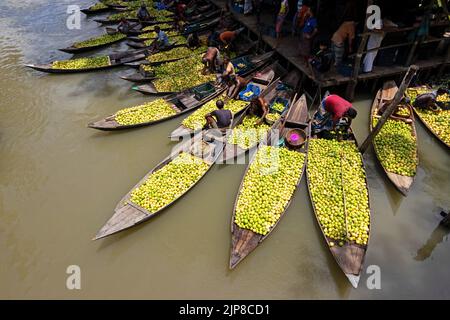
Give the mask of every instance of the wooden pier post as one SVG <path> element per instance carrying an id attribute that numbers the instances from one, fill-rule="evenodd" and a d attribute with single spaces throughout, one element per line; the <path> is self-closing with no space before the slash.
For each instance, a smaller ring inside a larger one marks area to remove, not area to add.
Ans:
<path id="1" fill-rule="evenodd" d="M 354 100 L 356 85 L 357 87 L 359 72 L 360 70 L 362 57 L 366 47 L 369 37 L 367 24 L 367 20 L 369 16 L 367 12 L 364 27 L 364 31 L 362 39 L 356 54 L 351 78 L 347 86 L 346 93 L 346 98 L 350 101 Z M 373 0 L 367 0 L 367 7 L 373 4 Z"/>
<path id="2" fill-rule="evenodd" d="M 350 80 L 347 86 L 346 94 L 346 98 L 350 101 L 354 101 L 355 90 L 357 85 L 359 73 L 361 65 L 362 56 L 368 41 L 369 36 L 366 32 L 362 38 L 361 42 L 356 55 L 354 63 L 353 72 Z"/>
<path id="3" fill-rule="evenodd" d="M 372 142 L 374 138 L 379 132 L 384 124 L 393 113 L 396 109 L 397 105 L 399 104 L 403 97 L 405 92 L 409 85 L 412 79 L 417 72 L 419 68 L 413 64 L 409 68 L 394 98 L 390 104 L 380 118 L 375 127 L 369 134 L 366 139 L 360 147 L 360 152 L 364 153 Z"/>

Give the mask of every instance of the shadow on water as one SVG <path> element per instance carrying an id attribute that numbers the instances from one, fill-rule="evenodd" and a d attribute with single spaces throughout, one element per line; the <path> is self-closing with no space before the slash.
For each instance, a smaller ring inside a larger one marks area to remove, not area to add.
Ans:
<path id="1" fill-rule="evenodd" d="M 434 250 L 439 244 L 443 242 L 446 237 L 450 234 L 450 228 L 444 226 L 440 224 L 438 224 L 436 228 L 433 231 L 427 241 L 422 247 L 418 249 L 416 256 L 413 258 L 417 261 L 424 261 L 429 258 Z"/>

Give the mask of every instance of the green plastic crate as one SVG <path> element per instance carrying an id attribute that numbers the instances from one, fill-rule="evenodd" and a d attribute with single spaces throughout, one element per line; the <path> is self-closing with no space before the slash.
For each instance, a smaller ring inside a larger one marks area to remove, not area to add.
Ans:
<path id="1" fill-rule="evenodd" d="M 210 83 L 206 83 L 194 88 L 193 90 L 195 97 L 197 100 L 201 100 L 206 97 L 210 95 L 215 92 L 215 90 L 214 86 Z"/>

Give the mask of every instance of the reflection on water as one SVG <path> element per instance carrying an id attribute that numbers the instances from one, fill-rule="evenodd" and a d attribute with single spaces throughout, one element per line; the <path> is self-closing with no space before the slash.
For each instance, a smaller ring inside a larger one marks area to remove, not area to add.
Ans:
<path id="1" fill-rule="evenodd" d="M 271 236 L 233 271 L 228 270 L 231 215 L 236 194 L 245 169 L 244 165 L 215 165 L 201 182 L 180 200 L 149 222 L 102 241 L 92 242 L 92 237 L 111 215 L 117 202 L 152 168 L 169 154 L 174 144 L 166 136 L 180 124 L 182 117 L 151 127 L 115 133 L 101 132 L 86 128 L 87 123 L 113 113 L 120 108 L 140 104 L 151 99 L 129 89 L 131 85 L 118 77 L 131 71 L 125 68 L 95 73 L 54 76 L 23 69 L 23 63 L 44 62 L 72 57 L 56 50 L 105 31 L 89 18 L 82 17 L 82 30 L 65 29 L 66 6 L 73 0 L 58 0 L 0 1 L 0 261 L 0 298 L 245 298 L 297 299 L 302 298 L 448 298 L 448 274 L 443 267 L 450 264 L 448 231 L 436 226 L 436 217 L 429 211 L 436 206 L 450 208 L 450 158 L 448 153 L 422 126 L 418 124 L 419 168 L 416 180 L 408 197 L 402 197 L 385 176 L 371 150 L 364 155 L 370 191 L 372 215 L 372 232 L 365 265 L 379 265 L 382 271 L 382 290 L 368 290 L 365 286 L 367 275 L 364 269 L 358 290 L 354 290 L 336 264 L 325 244 L 312 211 L 305 181 L 301 185 L 286 215 Z M 358 117 L 354 122 L 356 136 L 361 143 L 367 134 L 371 94 L 360 93 L 356 102 Z M 65 269 L 72 264 L 80 265 L 82 273 L 82 291 L 73 292 L 65 289 Z M 91 54 L 126 50 L 124 43 Z M 92 0 L 76 1 L 83 8 Z"/>
<path id="2" fill-rule="evenodd" d="M 417 251 L 417 254 L 414 260 L 423 261 L 429 258 L 436 247 L 444 241 L 444 240 L 447 241 L 447 237 L 450 232 L 450 228 L 446 227 L 442 226 L 444 225 L 439 224 L 433 231 L 430 236 L 426 243 Z"/>

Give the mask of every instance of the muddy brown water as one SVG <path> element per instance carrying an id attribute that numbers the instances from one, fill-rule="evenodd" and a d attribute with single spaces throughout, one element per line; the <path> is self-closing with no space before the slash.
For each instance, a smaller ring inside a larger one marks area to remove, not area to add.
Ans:
<path id="1" fill-rule="evenodd" d="M 370 151 L 365 155 L 372 205 L 372 233 L 365 266 L 377 265 L 381 271 L 381 290 L 369 290 L 366 284 L 369 275 L 364 270 L 359 288 L 354 291 L 333 260 L 322 238 L 311 208 L 304 179 L 287 214 L 272 235 L 233 271 L 228 270 L 230 239 L 230 219 L 234 200 L 245 165 L 222 165 L 214 167 L 200 183 L 182 199 L 153 220 L 110 238 L 95 242 L 90 240 L 111 215 L 117 202 L 148 171 L 168 154 L 174 145 L 166 136 L 179 124 L 181 118 L 139 130 L 114 133 L 99 132 L 86 128 L 87 123 L 124 107 L 147 101 L 149 97 L 130 91 L 130 84 L 117 77 L 131 71 L 124 68 L 96 73 L 53 76 L 25 69 L 22 64 L 72 57 L 55 49 L 104 31 L 90 18 L 81 17 L 81 30 L 66 29 L 67 5 L 87 6 L 90 1 L 23 1 L 3 0 L 0 7 L 0 298 L 258 298 L 291 299 L 308 298 L 369 299 L 390 298 L 450 298 L 450 259 L 449 230 L 439 228 L 439 208 L 450 208 L 450 154 L 419 124 L 418 129 L 420 165 L 412 191 L 406 199 L 387 180 Z M 359 113 L 355 126 L 356 135 L 361 141 L 367 134 L 370 95 L 361 94 L 355 103 Z M 81 269 L 81 290 L 67 290 L 66 285 L 68 265 L 78 265 Z M 126 49 L 122 43 L 100 52 L 108 52 Z"/>

